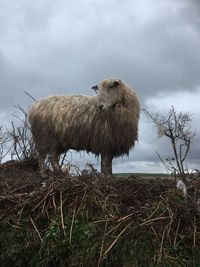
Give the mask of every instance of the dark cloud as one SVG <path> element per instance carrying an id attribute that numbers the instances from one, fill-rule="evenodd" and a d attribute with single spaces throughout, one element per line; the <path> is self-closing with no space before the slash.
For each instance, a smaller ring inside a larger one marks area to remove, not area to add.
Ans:
<path id="1" fill-rule="evenodd" d="M 58 4 L 49 5 L 46 1 L 42 4 L 37 1 L 33 4 L 21 2 L 21 10 L 17 4 L 8 11 L 12 21 L 5 23 L 4 28 L 11 34 L 6 34 L 5 42 L 11 40 L 16 44 L 9 44 L 8 48 L 4 49 L 6 56 L 11 58 L 13 64 L 18 72 L 18 76 L 22 76 L 20 81 L 23 85 L 24 80 L 28 80 L 30 89 L 34 91 L 39 85 L 47 94 L 53 90 L 56 93 L 70 90 L 84 92 L 91 84 L 109 76 L 119 76 L 137 88 L 141 97 L 145 98 L 160 91 L 186 89 L 192 90 L 199 84 L 200 58 L 198 51 L 200 39 L 194 35 L 195 24 L 190 23 L 190 28 L 187 19 L 185 20 L 183 7 L 177 7 L 177 12 L 173 12 L 169 5 L 167 9 L 159 7 L 160 14 L 152 16 L 152 18 L 140 23 L 137 12 L 131 2 L 120 4 L 116 1 L 104 2 L 100 5 L 87 2 L 83 5 L 67 4 L 62 1 Z M 45 84 L 49 85 L 49 89 L 41 87 Z M 8 84 L 8 91 L 14 90 Z M 16 90 L 21 90 L 20 86 L 16 85 Z M 152 10 L 155 2 L 152 2 Z M 10 76 L 14 75 L 11 70 Z"/>
<path id="2" fill-rule="evenodd" d="M 19 104 L 26 107 L 32 102 L 24 93 L 24 89 L 36 98 L 52 94 L 77 93 L 92 94 L 91 87 L 103 78 L 117 76 L 135 88 L 139 96 L 143 107 L 148 99 L 166 97 L 166 93 L 172 95 L 176 92 L 195 92 L 200 86 L 200 56 L 199 52 L 200 36 L 200 5 L 198 0 L 152 1 L 141 0 L 135 1 L 104 0 L 100 2 L 88 0 L 84 2 L 79 1 L 67 2 L 63 0 L 51 2 L 35 0 L 34 2 L 20 0 L 15 3 L 10 0 L 0 2 L 0 98 L 0 114 L 9 114 L 14 112 L 14 105 Z M 153 155 L 152 140 L 148 137 L 153 129 L 146 127 L 142 132 L 149 132 L 142 135 L 138 149 L 130 155 L 129 160 L 140 160 L 155 161 L 155 152 Z"/>

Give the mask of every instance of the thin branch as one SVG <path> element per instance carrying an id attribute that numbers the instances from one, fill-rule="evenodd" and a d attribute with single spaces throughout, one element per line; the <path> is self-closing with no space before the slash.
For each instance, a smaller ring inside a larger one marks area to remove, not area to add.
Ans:
<path id="1" fill-rule="evenodd" d="M 32 218 L 30 216 L 30 220 L 39 238 L 41 242 L 42 244 L 43 242 L 43 240 L 39 232 L 39 231 L 36 226 Z"/>
<path id="2" fill-rule="evenodd" d="M 36 101 L 36 99 L 26 91 L 23 92 L 30 97 L 35 103 Z"/>

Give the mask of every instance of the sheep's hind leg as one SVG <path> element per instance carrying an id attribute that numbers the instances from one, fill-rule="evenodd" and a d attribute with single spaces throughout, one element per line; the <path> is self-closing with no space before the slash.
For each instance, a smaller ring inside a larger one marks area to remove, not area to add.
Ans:
<path id="1" fill-rule="evenodd" d="M 45 163 L 46 155 L 45 153 L 38 153 L 38 161 L 39 171 L 42 177 L 43 178 L 47 178 L 47 171 Z"/>
<path id="2" fill-rule="evenodd" d="M 57 152 L 53 153 L 52 153 L 50 157 L 50 159 L 52 166 L 53 169 L 56 174 L 60 174 L 62 173 L 61 168 L 59 164 L 59 161 L 60 157 L 59 153 L 55 153 Z"/>

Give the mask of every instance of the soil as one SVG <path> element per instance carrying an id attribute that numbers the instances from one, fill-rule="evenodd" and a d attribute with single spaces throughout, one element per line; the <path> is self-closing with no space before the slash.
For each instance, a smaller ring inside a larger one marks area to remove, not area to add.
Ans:
<path id="1" fill-rule="evenodd" d="M 138 211 L 142 208 L 147 207 L 150 203 L 158 201 L 160 197 L 170 190 L 176 190 L 176 183 L 174 179 L 166 178 L 146 178 L 137 176 L 121 177 L 106 177 L 100 174 L 89 176 L 78 176 L 74 177 L 66 176 L 61 177 L 56 176 L 51 172 L 49 172 L 49 179 L 44 179 L 39 175 L 37 163 L 34 160 L 24 161 L 25 162 L 9 161 L 0 165 L 0 220 L 6 219 L 8 213 L 14 210 L 13 206 L 17 206 L 26 201 L 31 201 L 38 196 L 42 197 L 43 195 L 47 194 L 49 190 L 57 192 L 61 190 L 67 194 L 72 194 L 72 192 L 80 191 L 87 187 L 96 194 L 101 196 L 101 198 L 105 198 L 116 204 L 121 214 L 125 214 Z M 200 195 L 200 183 L 197 181 L 193 181 L 188 188 L 188 191 L 197 198 L 197 195 Z"/>
<path id="2" fill-rule="evenodd" d="M 163 177 L 155 177 L 149 178 L 136 176 L 122 177 L 107 177 L 98 173 L 83 176 L 57 176 L 49 171 L 47 179 L 43 179 L 39 173 L 37 163 L 34 159 L 21 162 L 10 161 L 0 165 L 0 223 L 2 231 L 1 238 L 2 243 L 0 259 L 5 260 L 3 266 L 11 266 L 16 263 L 16 258 L 20 263 L 16 266 L 27 266 L 27 263 L 21 264 L 21 262 L 29 262 L 33 258 L 43 264 L 38 266 L 98 266 L 85 263 L 79 265 L 80 261 L 85 261 L 85 255 L 88 256 L 88 249 L 92 243 L 88 258 L 92 259 L 94 254 L 93 246 L 97 248 L 95 253 L 101 262 L 106 261 L 105 255 L 109 254 L 108 258 L 114 262 L 107 266 L 132 266 L 116 262 L 117 256 L 120 252 L 122 262 L 128 262 L 129 256 L 124 259 L 124 244 L 126 244 L 126 253 L 139 261 L 138 266 L 148 266 L 149 261 L 153 263 L 163 260 L 158 266 L 183 266 L 179 264 L 184 261 L 188 263 L 187 266 L 199 266 L 200 228 L 200 179 L 191 180 L 187 182 L 187 198 L 182 192 L 177 190 L 175 179 Z M 69 249 L 71 257 L 66 252 L 66 247 L 60 244 L 66 244 L 66 236 L 70 238 L 73 227 L 73 250 Z M 59 259 L 60 263 L 67 261 L 66 265 L 55 265 L 51 263 Z M 93 229 L 94 234 L 90 240 L 87 236 L 88 230 Z M 86 248 L 83 258 L 76 257 L 82 253 L 83 247 Z M 45 259 L 47 263 L 43 265 L 44 255 L 48 255 Z M 169 264 L 172 260 L 178 264 Z M 34 265 L 29 266 L 37 266 L 33 260 Z M 58 222 L 59 227 L 55 228 Z M 67 264 L 70 258 L 71 263 Z M 169 258 L 164 257 L 169 254 Z M 99 255 L 100 250 L 103 254 Z M 52 253 L 53 257 L 49 257 Z M 7 264 L 10 260 L 11 264 Z"/>

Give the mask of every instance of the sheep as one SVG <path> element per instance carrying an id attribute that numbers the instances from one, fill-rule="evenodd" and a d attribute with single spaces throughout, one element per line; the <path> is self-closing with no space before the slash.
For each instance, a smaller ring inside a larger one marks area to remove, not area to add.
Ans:
<path id="1" fill-rule="evenodd" d="M 133 147 L 138 138 L 138 125 L 140 110 L 139 102 L 135 92 L 127 85 L 120 80 L 115 78 L 110 78 L 102 81 L 91 88 L 96 92 L 96 96 L 74 95 L 51 96 L 40 99 L 31 105 L 28 111 L 28 119 L 31 131 L 39 156 L 39 164 L 42 175 L 45 173 L 45 159 L 49 156 L 54 172 L 60 173 L 61 169 L 59 165 L 59 161 L 60 155 L 70 149 L 78 151 L 83 150 L 94 153 L 97 156 L 101 156 L 101 172 L 106 175 L 112 175 L 112 159 L 121 156 L 125 154 L 129 155 L 129 150 Z"/>

